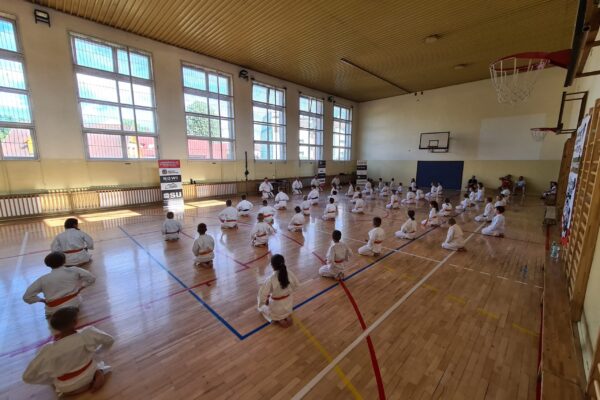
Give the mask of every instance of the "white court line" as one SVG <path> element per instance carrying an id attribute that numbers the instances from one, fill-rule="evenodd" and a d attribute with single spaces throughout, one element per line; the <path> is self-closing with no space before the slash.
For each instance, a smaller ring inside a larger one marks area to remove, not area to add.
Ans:
<path id="1" fill-rule="evenodd" d="M 355 348 L 375 329 L 383 322 L 418 289 L 436 272 L 438 271 L 455 252 L 452 251 L 418 282 L 403 296 L 385 312 L 347 347 L 298 392 L 294 396 L 291 400 L 298 400 L 303 398 Z M 467 237 L 465 243 L 471 239 L 478 230 L 482 228 L 485 224 L 482 223 L 476 230 Z"/>

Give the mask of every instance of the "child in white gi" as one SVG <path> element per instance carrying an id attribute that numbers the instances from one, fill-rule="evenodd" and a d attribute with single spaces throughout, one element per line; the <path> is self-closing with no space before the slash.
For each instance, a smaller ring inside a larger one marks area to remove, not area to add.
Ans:
<path id="1" fill-rule="evenodd" d="M 218 217 L 221 223 L 221 228 L 224 229 L 237 228 L 237 223 L 238 213 L 237 209 L 232 206 L 232 201 L 228 199 L 226 202 L 226 208 L 219 213 Z"/>
<path id="2" fill-rule="evenodd" d="M 438 226 L 440 225 L 440 221 L 438 213 L 439 213 L 439 206 L 436 200 L 430 202 L 430 211 L 427 219 L 423 220 L 422 223 L 423 226 L 432 226 L 430 227 Z"/>
<path id="3" fill-rule="evenodd" d="M 382 221 L 380 217 L 374 217 L 373 220 L 373 229 L 370 230 L 368 234 L 368 240 L 366 245 L 359 248 L 358 253 L 365 256 L 374 256 L 378 257 L 382 250 L 382 244 L 385 237 L 385 233 L 381 226 Z"/>
<path id="4" fill-rule="evenodd" d="M 90 390 L 95 393 L 104 385 L 105 375 L 111 369 L 103 363 L 95 361 L 95 353 L 111 347 L 114 341 L 112 336 L 92 326 L 88 326 L 80 330 L 76 330 L 79 309 L 75 307 L 67 307 L 59 310 L 50 318 L 50 324 L 53 329 L 58 332 L 53 342 L 44 345 L 29 364 L 22 377 L 25 383 L 52 385 L 59 397 L 80 394 Z"/>
<path id="5" fill-rule="evenodd" d="M 357 185 L 356 190 L 353 195 L 352 198 L 351 202 L 354 203 L 356 202 L 356 199 L 358 199 L 360 194 L 362 198 L 362 192 L 359 186 L 358 187 Z"/>
<path id="6" fill-rule="evenodd" d="M 56 236 L 51 245 L 51 251 L 60 252 L 65 253 L 66 261 L 65 265 L 70 266 L 80 266 L 91 261 L 91 256 L 88 251 L 93 249 L 94 245 L 93 239 L 87 234 L 78 228 L 78 220 L 75 218 L 69 218 L 64 222 L 65 231 Z"/>
<path id="7" fill-rule="evenodd" d="M 412 178 L 410 184 L 410 188 L 415 191 L 416 191 L 417 187 L 417 186 L 416 182 L 414 178 Z"/>
<path id="8" fill-rule="evenodd" d="M 503 214 L 506 209 L 502 206 L 496 206 L 496 214 L 493 219 L 491 223 L 488 227 L 482 229 L 482 234 L 487 235 L 500 237 L 504 237 L 505 225 L 505 218 Z"/>
<path id="9" fill-rule="evenodd" d="M 299 281 L 293 273 L 286 268 L 284 256 L 276 253 L 271 259 L 271 265 L 274 271 L 264 282 L 259 289 L 258 296 L 258 310 L 269 323 L 273 321 L 284 327 L 289 327 L 292 323 L 291 315 L 293 311 L 293 293 L 300 285 Z"/>
<path id="10" fill-rule="evenodd" d="M 394 178 L 391 178 L 390 185 L 389 184 L 390 188 L 391 193 L 392 192 L 396 190 L 397 190 L 397 185 Z"/>
<path id="11" fill-rule="evenodd" d="M 241 196 L 242 200 L 237 204 L 238 216 L 248 216 L 253 207 L 253 204 L 247 200 L 247 196 L 245 194 Z"/>
<path id="12" fill-rule="evenodd" d="M 288 225 L 288 230 L 294 232 L 301 232 L 303 228 L 305 220 L 305 217 L 303 213 L 302 214 L 302 209 L 298 206 L 296 206 L 295 209 L 296 214 L 292 217 Z"/>
<path id="13" fill-rule="evenodd" d="M 484 185 L 480 182 L 479 181 L 476 197 L 476 201 L 479 202 L 483 202 L 485 198 L 485 190 Z"/>
<path id="14" fill-rule="evenodd" d="M 264 220 L 265 222 L 271 225 L 273 224 L 274 220 L 273 218 L 276 212 L 276 211 L 273 207 L 269 206 L 267 200 L 263 200 L 262 207 L 258 210 L 260 211 L 258 212 L 263 214 Z"/>
<path id="15" fill-rule="evenodd" d="M 263 193 L 262 194 L 262 199 L 267 199 L 273 197 L 273 187 L 271 183 L 269 181 L 265 176 L 264 180 L 259 187 L 259 192 Z"/>
<path id="16" fill-rule="evenodd" d="M 476 205 L 477 193 L 477 189 L 473 188 L 471 188 L 471 190 L 469 194 L 469 207 L 472 207 Z"/>
<path id="17" fill-rule="evenodd" d="M 443 192 L 443 187 L 439 181 L 437 184 L 437 195 L 438 197 L 442 196 Z"/>
<path id="18" fill-rule="evenodd" d="M 494 206 L 492 197 L 487 197 L 487 200 L 483 214 L 480 215 L 475 217 L 475 221 L 480 222 L 491 222 L 493 218 L 494 214 Z"/>
<path id="19" fill-rule="evenodd" d="M 469 196 L 468 192 L 463 195 L 463 199 L 461 202 L 457 207 L 456 205 L 456 210 L 462 211 L 463 210 L 467 210 L 470 205 Z"/>
<path id="20" fill-rule="evenodd" d="M 437 196 L 437 187 L 435 183 L 433 182 L 431 182 L 431 188 L 429 193 L 425 194 L 425 198 L 429 200 L 435 199 Z"/>
<path id="21" fill-rule="evenodd" d="M 357 213 L 361 214 L 364 213 L 365 202 L 362 198 L 362 193 L 358 192 L 357 193 L 357 197 L 355 201 L 354 202 L 354 206 L 352 210 L 350 211 L 353 213 Z"/>
<path id="22" fill-rule="evenodd" d="M 318 188 L 320 191 L 321 189 L 321 185 L 317 175 L 315 175 L 311 181 L 311 187 Z"/>
<path id="23" fill-rule="evenodd" d="M 79 294 L 83 289 L 93 284 L 97 278 L 89 272 L 79 267 L 65 267 L 65 255 L 60 252 L 52 252 L 45 257 L 44 261 L 45 265 L 51 268 L 51 272 L 38 278 L 28 287 L 23 296 L 23 300 L 29 304 L 40 302 L 45 304 L 45 315 L 48 318 L 58 310 L 65 307 L 81 307 L 81 298 Z M 43 298 L 39 297 L 39 293 L 43 294 Z"/>
<path id="24" fill-rule="evenodd" d="M 348 189 L 348 190 L 346 194 L 347 197 L 352 197 L 354 194 L 354 186 L 350 182 Z M 357 189 L 358 191 L 358 188 Z"/>
<path id="25" fill-rule="evenodd" d="M 335 199 L 331 196 L 329 199 L 329 204 L 326 206 L 323 217 L 322 216 L 323 220 L 335 220 L 335 219 L 337 215 L 337 207 L 335 203 Z"/>
<path id="26" fill-rule="evenodd" d="M 297 179 L 292 183 L 292 191 L 293 195 L 301 195 L 302 193 L 303 186 L 301 181 L 299 178 L 295 178 Z"/>
<path id="27" fill-rule="evenodd" d="M 413 189 L 409 188 L 407 192 L 406 197 L 402 202 L 404 204 L 415 204 L 416 202 L 416 195 Z"/>
<path id="28" fill-rule="evenodd" d="M 425 195 L 422 189 L 417 189 L 416 192 L 416 198 L 415 198 L 417 201 L 426 199 L 425 198 Z"/>
<path id="29" fill-rule="evenodd" d="M 308 200 L 312 203 L 310 204 L 314 205 L 318 204 L 319 198 L 319 189 L 317 189 L 317 187 L 313 185 L 311 190 L 308 195 Z"/>
<path id="30" fill-rule="evenodd" d="M 400 198 L 403 191 L 403 184 L 401 181 L 398 186 L 397 191 L 399 195 Z"/>
<path id="31" fill-rule="evenodd" d="M 446 217 L 451 215 L 453 208 L 450 202 L 450 200 L 449 198 L 445 198 L 443 205 L 442 203 L 442 208 L 439 214 L 440 216 L 444 216 Z"/>
<path id="32" fill-rule="evenodd" d="M 495 205 L 494 203 L 494 207 L 496 207 L 500 206 L 505 207 L 506 205 L 506 200 L 505 200 L 503 195 L 502 194 L 498 194 L 500 195 L 497 195 Z"/>
<path id="33" fill-rule="evenodd" d="M 389 209 L 398 209 L 399 207 L 399 201 L 397 191 L 393 191 L 393 193 L 390 198 L 390 203 L 386 205 L 386 208 Z"/>
<path id="34" fill-rule="evenodd" d="M 319 270 L 319 274 L 324 277 L 328 277 L 336 279 L 344 279 L 344 271 L 350 258 L 353 254 L 349 247 L 344 242 L 340 242 L 342 235 L 339 230 L 335 230 L 332 234 L 333 242 L 329 248 L 327 253 L 326 260 L 327 264 L 320 267 Z"/>
<path id="35" fill-rule="evenodd" d="M 308 199 L 308 197 L 309 196 L 305 195 L 301 204 L 302 211 L 305 216 L 310 216 L 310 213 L 311 203 Z"/>
<path id="36" fill-rule="evenodd" d="M 336 190 L 332 190 L 332 192 L 330 196 L 328 197 L 328 201 L 333 198 L 334 200 L 334 204 L 338 204 L 338 195 L 337 197 L 338 192 Z"/>
<path id="37" fill-rule="evenodd" d="M 280 187 L 278 190 L 278 193 L 275 198 L 275 203 L 274 208 L 277 210 L 285 210 L 287 207 L 287 202 L 289 201 L 289 197 L 285 192 L 284 194 L 283 188 Z"/>
<path id="38" fill-rule="evenodd" d="M 211 235 L 207 234 L 207 227 L 205 223 L 200 223 L 197 228 L 197 231 L 199 235 L 195 240 L 193 244 L 192 251 L 196 257 L 194 265 L 197 266 L 201 266 L 209 268 L 213 268 L 214 250 L 215 244 L 214 239 Z"/>
<path id="39" fill-rule="evenodd" d="M 385 183 L 383 187 L 380 191 L 380 197 L 385 197 L 389 196 L 390 190 L 390 188 L 388 184 L 389 183 Z"/>
<path id="40" fill-rule="evenodd" d="M 251 232 L 252 245 L 256 247 L 260 246 L 264 246 L 268 245 L 268 240 L 270 235 L 276 232 L 274 228 L 271 225 L 264 221 L 264 215 L 260 212 L 257 217 L 257 223 Z"/>
<path id="41" fill-rule="evenodd" d="M 465 242 L 462 229 L 456 224 L 456 220 L 453 218 L 448 219 L 449 228 L 447 234 L 446 240 L 441 244 L 444 249 L 459 251 L 466 251 L 464 246 Z"/>
<path id="42" fill-rule="evenodd" d="M 399 231 L 395 232 L 395 237 L 402 239 L 407 239 L 411 240 L 415 239 L 417 231 L 417 224 L 415 220 L 415 210 L 408 210 L 407 214 L 409 218 L 407 220 L 401 227 Z"/>
<path id="43" fill-rule="evenodd" d="M 174 219 L 174 212 L 167 212 L 166 219 L 163 223 L 161 231 L 164 236 L 165 241 L 175 241 L 179 240 L 179 234 L 182 230 L 182 226 L 180 222 Z"/>
<path id="44" fill-rule="evenodd" d="M 380 194 L 384 187 L 384 183 L 382 179 L 383 178 L 379 178 L 378 184 L 376 188 L 375 187 L 375 192 Z"/>
<path id="45" fill-rule="evenodd" d="M 373 193 L 372 182 L 371 184 L 370 180 L 367 180 L 367 183 L 366 181 L 364 189 L 362 192 L 365 197 L 371 197 Z"/>

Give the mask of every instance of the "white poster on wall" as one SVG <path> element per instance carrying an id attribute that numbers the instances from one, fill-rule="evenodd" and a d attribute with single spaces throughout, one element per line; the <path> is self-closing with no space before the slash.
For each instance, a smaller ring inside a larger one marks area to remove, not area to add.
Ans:
<path id="1" fill-rule="evenodd" d="M 324 160 L 319 160 L 318 163 L 318 168 L 317 175 L 319 183 L 322 189 L 325 185 L 326 181 L 326 161 Z"/>
<path id="2" fill-rule="evenodd" d="M 561 237 L 561 242 L 564 246 L 568 243 L 569 239 L 573 207 L 574 207 L 578 181 L 578 174 L 583 153 L 590 118 L 587 114 L 582 121 L 577 131 L 574 147 L 571 165 L 569 173 L 566 191 L 565 202 L 563 210 Z"/>
<path id="3" fill-rule="evenodd" d="M 367 160 L 357 160 L 357 170 L 356 174 L 357 176 L 357 180 L 356 185 L 361 187 L 362 188 L 366 184 L 368 176 L 367 164 Z"/>
<path id="4" fill-rule="evenodd" d="M 161 193 L 163 200 L 163 206 L 169 209 L 183 209 L 184 202 L 183 195 L 182 179 L 181 175 L 180 160 L 158 160 L 160 184 L 161 188 Z"/>

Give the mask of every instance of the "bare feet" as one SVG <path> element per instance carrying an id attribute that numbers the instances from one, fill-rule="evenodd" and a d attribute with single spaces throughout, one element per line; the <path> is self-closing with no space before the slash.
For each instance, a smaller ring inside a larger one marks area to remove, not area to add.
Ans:
<path id="1" fill-rule="evenodd" d="M 288 318 L 281 320 L 277 321 L 277 322 L 281 327 L 286 328 L 290 327 L 292 325 L 292 321 L 291 318 L 288 317 Z"/>
<path id="2" fill-rule="evenodd" d="M 96 392 L 102 388 L 105 383 L 105 377 L 104 373 L 100 370 L 97 370 L 94 375 L 93 381 L 92 382 L 90 388 L 92 392 Z"/>

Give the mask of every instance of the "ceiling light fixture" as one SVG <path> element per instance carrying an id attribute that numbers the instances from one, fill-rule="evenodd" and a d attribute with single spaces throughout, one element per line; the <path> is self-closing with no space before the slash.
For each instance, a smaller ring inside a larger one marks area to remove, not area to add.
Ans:
<path id="1" fill-rule="evenodd" d="M 344 58 L 339 59 L 342 63 L 355 68 L 370 75 L 391 85 L 401 90 L 406 93 L 410 93 L 410 91 L 374 73 Z"/>
<path id="2" fill-rule="evenodd" d="M 425 37 L 423 41 L 427 44 L 431 44 L 437 42 L 441 37 L 442 36 L 438 34 L 435 34 Z"/>

